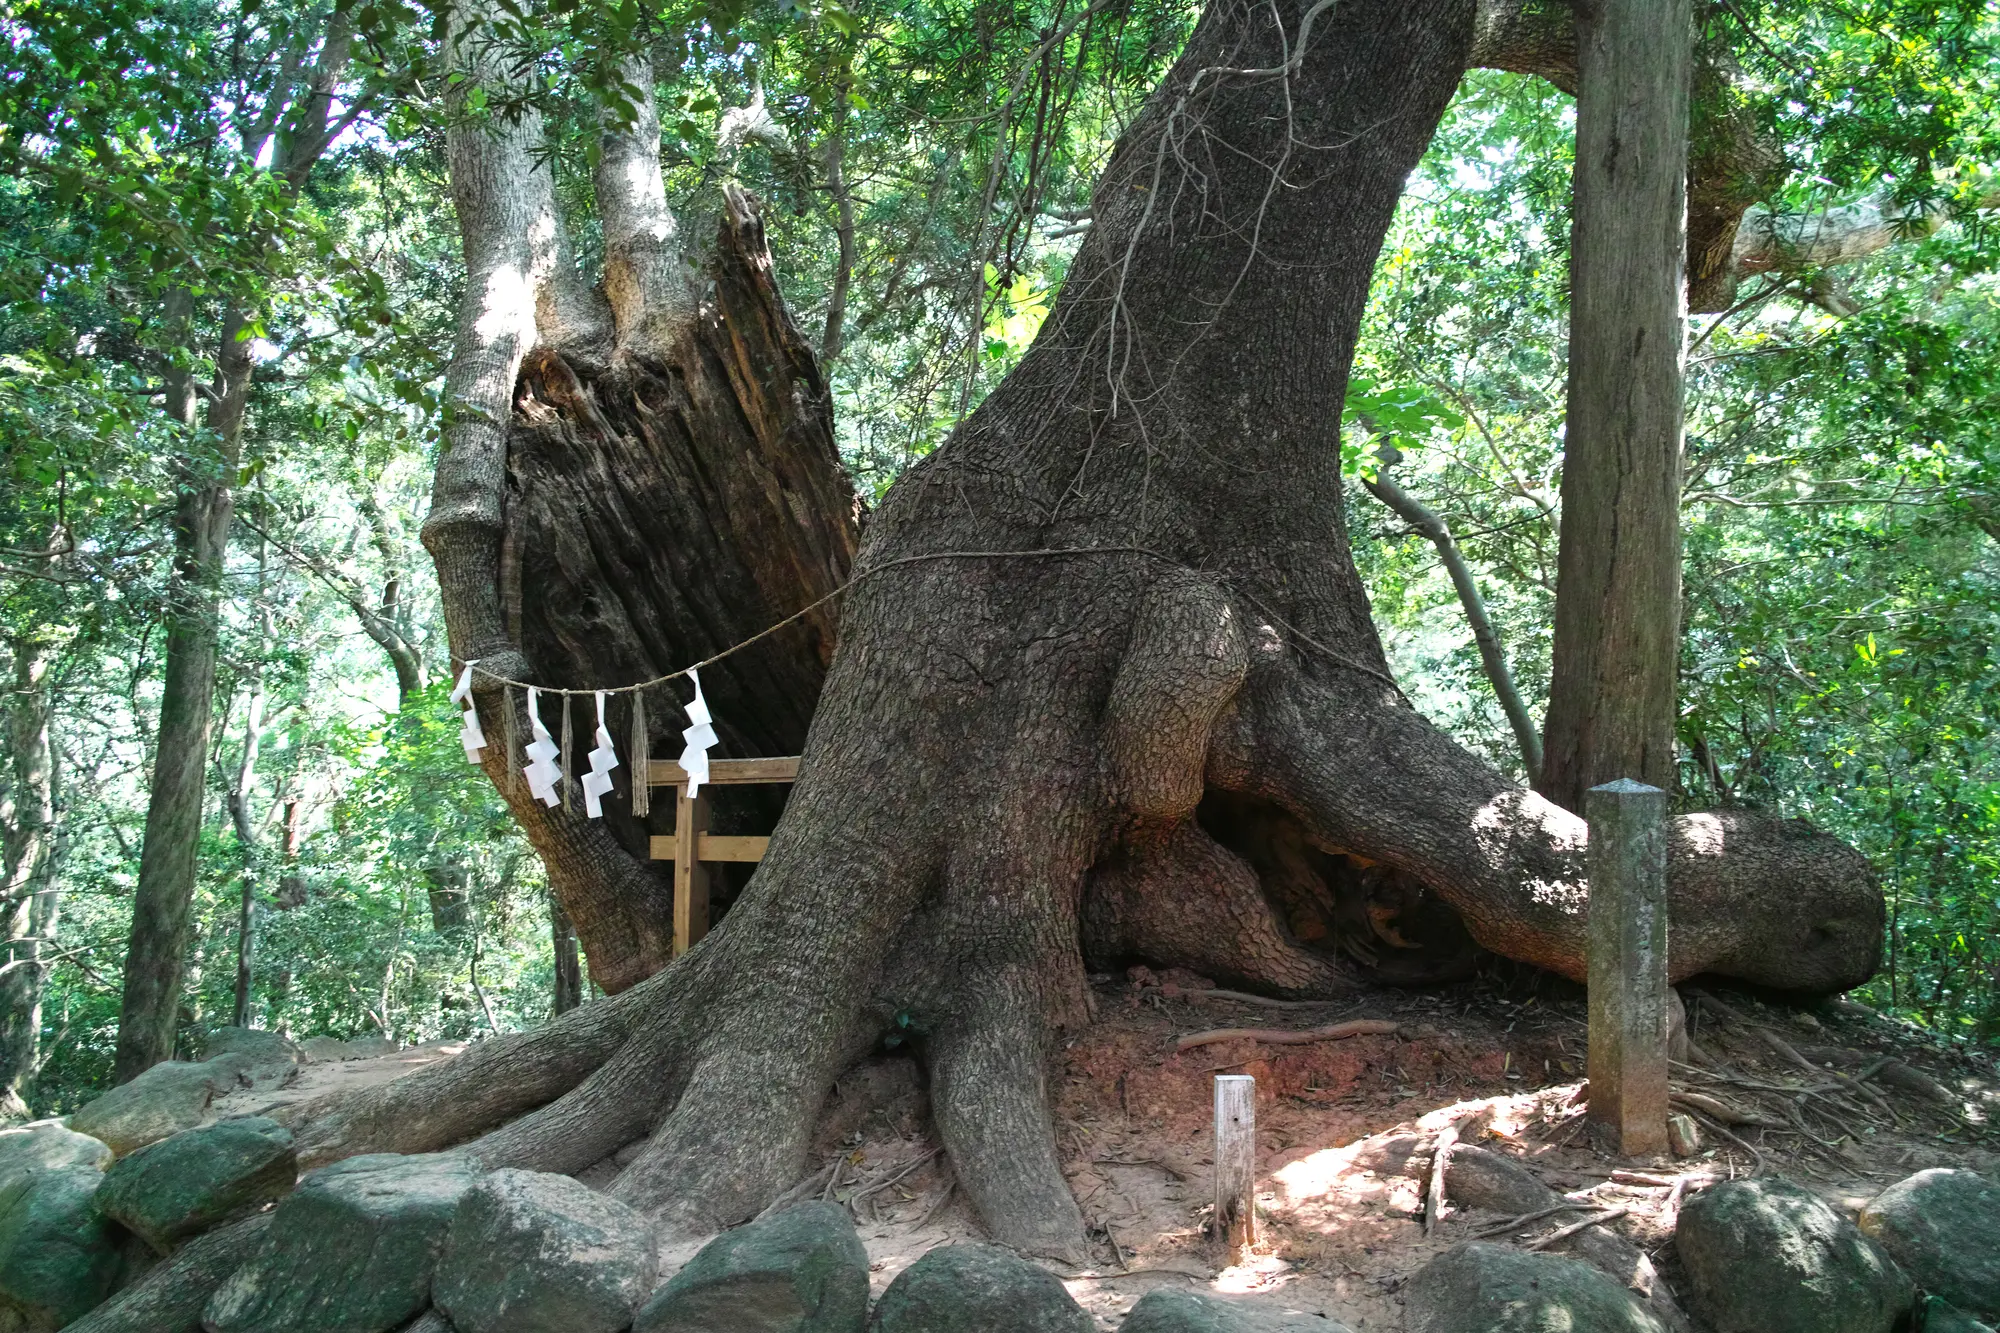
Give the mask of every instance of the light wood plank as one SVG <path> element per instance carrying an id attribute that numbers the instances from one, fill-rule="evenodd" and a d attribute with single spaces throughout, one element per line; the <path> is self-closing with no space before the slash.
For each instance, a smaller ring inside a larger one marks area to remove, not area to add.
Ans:
<path id="1" fill-rule="evenodd" d="M 737 759 L 711 759 L 707 785 L 736 785 L 770 783 L 789 783 L 797 778 L 800 756 Z M 655 759 L 650 766 L 650 783 L 654 786 L 684 786 L 687 777 L 677 761 Z"/>
<path id="2" fill-rule="evenodd" d="M 741 862 L 754 863 L 763 860 L 770 838 L 766 836 L 711 835 L 704 833 L 698 838 L 698 857 L 705 862 Z"/>
<path id="3" fill-rule="evenodd" d="M 753 863 L 761 861 L 766 853 L 770 838 L 760 836 L 714 835 L 702 833 L 698 835 L 697 853 L 699 860 L 707 862 L 740 862 Z M 655 835 L 650 838 L 649 855 L 655 861 L 674 861 L 676 838 L 672 835 Z"/>

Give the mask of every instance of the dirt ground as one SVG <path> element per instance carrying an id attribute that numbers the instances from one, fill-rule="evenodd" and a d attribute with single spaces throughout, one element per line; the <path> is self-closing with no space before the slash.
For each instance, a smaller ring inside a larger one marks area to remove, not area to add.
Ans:
<path id="1" fill-rule="evenodd" d="M 1422 1224 L 1424 1188 L 1438 1132 L 1480 1111 L 1465 1140 L 1517 1157 L 1568 1199 L 1624 1213 L 1606 1223 L 1647 1250 L 1670 1287 L 1678 1288 L 1671 1222 L 1688 1188 L 1758 1172 L 1788 1176 L 1852 1212 L 1903 1175 L 1937 1165 L 2000 1169 L 2000 1077 L 1990 1062 L 1949 1050 L 1845 1000 L 1798 1009 L 1723 990 L 1689 988 L 1687 1063 L 1676 1063 L 1674 1086 L 1701 1137 L 1691 1156 L 1622 1162 L 1593 1149 L 1581 1102 L 1586 1023 L 1580 988 L 1522 968 L 1431 991 L 1376 990 L 1340 1003 L 1282 1006 L 1233 998 L 1200 977 L 1135 969 L 1128 976 L 1097 978 L 1098 1021 L 1064 1046 L 1054 1098 L 1066 1170 L 1092 1231 L 1092 1266 L 1057 1270 L 1107 1330 L 1153 1285 L 1183 1284 L 1264 1310 L 1340 1320 L 1359 1333 L 1402 1329 L 1401 1285 L 1436 1252 L 1474 1236 L 1531 1243 L 1586 1213 L 1509 1225 L 1506 1216 L 1451 1209 L 1427 1237 Z M 984 1237 L 935 1144 L 916 1061 L 886 1054 L 851 1071 L 829 1098 L 809 1172 L 790 1197 L 830 1197 L 849 1206 L 873 1261 L 877 1291 L 933 1245 Z M 1250 1253 L 1228 1257 L 1203 1232 L 1211 1204 L 1212 1079 L 1220 1072 L 1256 1077 L 1262 1237 Z M 216 1105 L 217 1114 L 239 1114 L 397 1076 L 464 1048 L 448 1043 L 371 1059 L 310 1065 L 278 1092 L 242 1092 Z M 1223 1029 L 1295 1030 L 1365 1018 L 1395 1022 L 1397 1031 L 1286 1045 L 1247 1034 L 1177 1049 L 1186 1036 Z M 581 1174 L 588 1183 L 605 1184 L 637 1144 Z M 687 1244 L 662 1253 L 669 1272 L 697 1248 Z"/>

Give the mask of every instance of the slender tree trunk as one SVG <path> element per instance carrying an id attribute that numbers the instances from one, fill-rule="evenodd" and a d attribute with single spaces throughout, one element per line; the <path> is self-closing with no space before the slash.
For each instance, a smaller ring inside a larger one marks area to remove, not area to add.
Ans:
<path id="1" fill-rule="evenodd" d="M 174 521 L 174 571 L 168 594 L 165 675 L 145 830 L 125 971 L 115 1070 L 121 1083 L 172 1055 L 191 929 L 191 912 L 207 783 L 207 762 L 215 681 L 220 585 L 252 368 L 248 341 L 236 336 L 247 326 L 242 310 L 232 310 L 223 322 L 216 380 L 206 421 L 214 455 L 188 459 Z M 186 418 L 192 418 L 191 384 L 186 395 Z"/>
<path id="2" fill-rule="evenodd" d="M 248 1027 L 256 944 L 257 880 L 257 832 L 251 804 L 264 720 L 266 694 L 261 673 L 251 679 L 245 707 L 243 748 L 227 802 L 241 859 L 237 940 L 237 959 L 232 1026 Z"/>
<path id="3" fill-rule="evenodd" d="M 556 896 L 552 892 L 549 899 L 549 913 L 551 925 L 553 968 L 552 1016 L 558 1016 L 578 1007 L 582 1001 L 582 973 L 577 938 L 573 927 Z"/>
<path id="4" fill-rule="evenodd" d="M 249 311 L 232 303 L 221 322 L 204 436 L 215 452 L 185 459 L 174 519 L 174 571 L 168 594 L 165 674 L 143 846 L 126 960 L 114 1075 L 122 1083 L 173 1053 L 191 929 L 190 916 L 198 862 L 215 681 L 220 587 L 234 505 L 234 487 L 253 382 Z M 329 24 L 310 75 L 290 108 L 267 107 L 268 124 L 280 125 L 274 169 L 294 194 L 332 140 L 334 99 L 352 40 L 347 18 L 336 14 Z M 167 376 L 168 412 L 192 434 L 195 393 L 189 376 L 176 370 Z M 185 329 L 192 303 L 184 291 L 174 297 L 169 319 Z M 247 145 L 253 157 L 262 145 Z"/>
<path id="5" fill-rule="evenodd" d="M 1576 8 L 1580 71 L 1572 258 L 1570 363 L 1551 694 L 1537 791 L 1569 809 L 1580 810 L 1586 788 L 1627 777 L 1672 791 L 1675 784 L 1674 733 L 1680 621 L 1680 491 L 1685 320 L 1686 169 L 1692 22 L 1688 0 L 1593 0 Z"/>
<path id="6" fill-rule="evenodd" d="M 836 125 L 828 137 L 825 149 L 825 163 L 828 185 L 835 207 L 835 231 L 838 247 L 833 281 L 829 297 L 819 355 L 821 366 L 830 370 L 839 357 L 843 344 L 846 309 L 856 255 L 855 222 L 852 192 L 846 179 L 844 167 L 847 128 L 849 116 L 843 91 L 843 101 L 836 114 Z"/>
<path id="7" fill-rule="evenodd" d="M 39 636 L 19 637 L 11 646 L 12 669 L 6 717 L 10 767 L 0 808 L 0 931 L 4 931 L 4 957 L 0 957 L 0 1118 L 25 1118 L 28 1112 L 23 1093 L 38 1068 L 41 1004 L 46 968 L 40 957 L 57 921 L 58 893 L 54 880 L 56 825 L 53 752 L 50 731 L 52 709 L 46 679 L 51 649 Z"/>

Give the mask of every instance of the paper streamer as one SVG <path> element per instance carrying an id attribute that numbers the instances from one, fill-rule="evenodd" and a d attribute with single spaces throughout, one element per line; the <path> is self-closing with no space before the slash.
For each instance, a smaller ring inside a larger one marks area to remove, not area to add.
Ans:
<path id="1" fill-rule="evenodd" d="M 549 808 L 559 804 L 557 785 L 562 771 L 555 761 L 560 750 L 539 716 L 538 699 L 539 691 L 531 685 L 527 691 L 527 709 L 534 738 L 524 751 L 530 761 L 522 771 L 529 784 L 531 796 L 542 801 Z"/>
<path id="2" fill-rule="evenodd" d="M 467 762 L 477 764 L 481 758 L 479 753 L 487 744 L 472 699 L 472 676 L 474 661 L 467 661 L 449 698 L 463 707 L 461 734 L 460 738 Z"/>
<path id="3" fill-rule="evenodd" d="M 595 735 L 596 745 L 588 754 L 590 771 L 582 775 L 581 784 L 587 815 L 591 819 L 602 818 L 601 798 L 615 786 L 609 772 L 619 765 L 606 717 L 607 691 L 596 691 L 595 696 L 597 719 Z"/>
<path id="4" fill-rule="evenodd" d="M 711 724 L 712 718 L 703 696 L 697 670 L 690 668 L 687 673 L 695 689 L 695 699 L 685 708 L 691 725 L 682 732 L 686 745 L 678 761 L 688 778 L 687 795 L 692 799 L 709 776 L 708 750 L 717 743 L 718 737 Z"/>

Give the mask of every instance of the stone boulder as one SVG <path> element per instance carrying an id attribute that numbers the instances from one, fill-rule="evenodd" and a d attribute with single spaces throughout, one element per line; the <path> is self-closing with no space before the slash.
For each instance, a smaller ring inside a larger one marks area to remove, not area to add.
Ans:
<path id="1" fill-rule="evenodd" d="M 309 1038 L 300 1044 L 304 1056 L 311 1062 L 340 1062 L 378 1057 L 393 1054 L 402 1049 L 398 1042 L 378 1036 L 360 1037 L 345 1039 L 322 1036 Z"/>
<path id="2" fill-rule="evenodd" d="M 224 1056 L 234 1056 L 240 1072 L 254 1089 L 277 1088 L 290 1081 L 306 1059 L 300 1047 L 278 1032 L 225 1026 L 209 1034 L 202 1046 L 203 1061 L 212 1061 Z"/>
<path id="3" fill-rule="evenodd" d="M 118 1234 L 99 1211 L 94 1197 L 103 1175 L 93 1166 L 70 1165 L 34 1172 L 19 1172 L 0 1189 L 0 1309 L 11 1310 L 28 1329 L 52 1330 L 74 1321 L 108 1296 L 121 1271 Z"/>
<path id="4" fill-rule="evenodd" d="M 987 1245 L 961 1244 L 932 1249 L 895 1279 L 876 1306 L 868 1327 L 872 1333 L 1093 1333 L 1094 1320 L 1071 1298 L 1059 1278 L 1003 1249 Z"/>
<path id="5" fill-rule="evenodd" d="M 1134 1306 L 1119 1326 L 1119 1333 L 1350 1333 L 1346 1326 L 1320 1317 L 1255 1310 L 1181 1288 L 1161 1287 L 1147 1293 Z"/>
<path id="6" fill-rule="evenodd" d="M 831 1203 L 812 1201 L 727 1232 L 709 1243 L 645 1305 L 634 1324 L 634 1333 L 862 1333 L 867 1318 L 869 1259 L 844 1208 Z"/>
<path id="7" fill-rule="evenodd" d="M 73 1131 L 56 1121 L 45 1121 L 0 1131 L 0 1189 L 20 1174 L 74 1166 L 86 1166 L 101 1170 L 112 1163 L 113 1153 L 103 1141 Z"/>
<path id="8" fill-rule="evenodd" d="M 632 1209 L 565 1176 L 521 1170 L 500 1170 L 482 1178 L 459 1202 L 432 1284 L 432 1300 L 459 1333 L 617 1333 L 631 1325 L 634 1313 L 652 1291 L 657 1268 L 650 1223 Z"/>
<path id="9" fill-rule="evenodd" d="M 292 1188 L 298 1171 L 290 1131 L 263 1117 L 241 1117 L 189 1130 L 131 1152 L 108 1169 L 97 1193 L 101 1210 L 163 1254 L 182 1240 L 283 1196 Z"/>
<path id="10" fill-rule="evenodd" d="M 1993 1327 L 1945 1301 L 1931 1297 L 1927 1302 L 1920 1328 L 1921 1333 L 1995 1333 Z"/>
<path id="11" fill-rule="evenodd" d="M 1775 1178 L 1718 1183 L 1694 1196 L 1681 1210 L 1675 1247 L 1688 1273 L 1694 1310 L 1720 1333 L 1888 1333 L 1909 1316 L 1915 1294 L 1910 1282 L 1886 1253 L 1846 1218 L 1805 1188 Z"/>
<path id="12" fill-rule="evenodd" d="M 1860 1212 L 1858 1228 L 1882 1247 L 1920 1287 L 1966 1312 L 1990 1321 L 2000 1317 L 2000 1190 L 1973 1171 L 1955 1169 L 1934 1169 L 1920 1172 L 1889 1188 Z"/>
<path id="13" fill-rule="evenodd" d="M 481 1175 L 477 1166 L 465 1159 L 445 1154 L 413 1156 L 381 1154 L 347 1159 L 309 1174 L 275 1209 L 269 1231 L 254 1256 L 216 1291 L 203 1316 L 208 1333 L 391 1333 L 428 1306 L 434 1268 L 459 1204 Z"/>
<path id="14" fill-rule="evenodd" d="M 1592 1266 L 1575 1260 L 1476 1241 L 1461 1244 L 1437 1256 L 1411 1278 L 1405 1289 L 1407 1327 L 1414 1333 L 1668 1333 L 1668 1326 L 1638 1298 Z"/>
<path id="15" fill-rule="evenodd" d="M 200 1316 L 216 1289 L 254 1253 L 270 1224 L 270 1213 L 258 1213 L 193 1238 L 77 1322 L 66 1327 L 63 1333 L 203 1333 Z"/>
<path id="16" fill-rule="evenodd" d="M 119 1157 L 202 1123 L 211 1101 L 242 1086 L 249 1059 L 241 1054 L 225 1054 L 202 1064 L 174 1061 L 158 1063 L 128 1082 L 85 1105 L 70 1118 L 70 1129 L 104 1141 Z"/>

